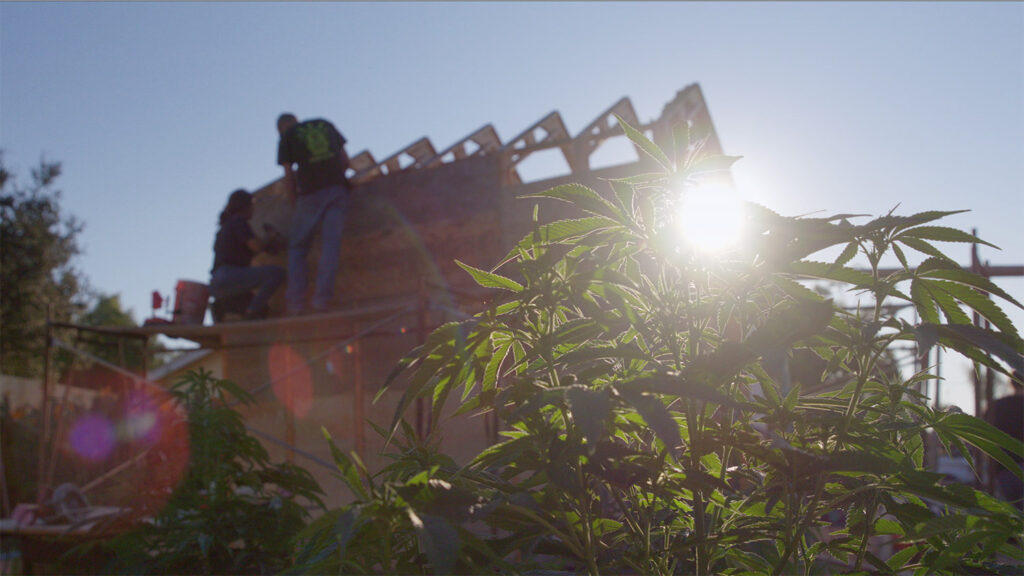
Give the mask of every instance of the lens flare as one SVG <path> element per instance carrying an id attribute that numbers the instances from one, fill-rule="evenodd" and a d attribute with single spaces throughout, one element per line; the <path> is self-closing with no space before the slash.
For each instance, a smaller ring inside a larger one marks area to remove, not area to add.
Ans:
<path id="1" fill-rule="evenodd" d="M 79 418 L 71 429 L 70 436 L 71 447 L 77 455 L 87 460 L 95 462 L 103 461 L 110 456 L 116 445 L 116 434 L 114 424 L 104 416 L 94 413 L 88 413 Z"/>
<path id="2" fill-rule="evenodd" d="M 335 377 L 340 378 L 345 375 L 345 368 L 346 364 L 345 359 L 345 355 L 337 348 L 332 348 L 328 353 L 328 358 L 327 362 L 329 367 L 329 372 Z"/>
<path id="3" fill-rule="evenodd" d="M 308 414 L 312 406 L 312 377 L 311 372 L 304 358 L 291 347 L 286 344 L 276 344 L 268 351 L 268 363 L 274 393 L 278 400 L 289 412 L 298 417 L 303 418 Z"/>
<path id="4" fill-rule="evenodd" d="M 96 466 L 106 470 L 116 469 L 131 478 L 133 489 L 133 506 L 155 510 L 160 510 L 184 478 L 188 468 L 190 445 L 187 416 L 167 392 L 154 384 L 148 382 L 145 387 L 128 391 L 121 397 L 121 401 L 102 410 L 85 413 L 73 423 L 68 433 L 68 453 L 88 463 L 87 469 Z"/>
<path id="5" fill-rule="evenodd" d="M 185 477 L 188 467 L 190 444 L 187 421 L 183 415 L 163 404 L 156 414 L 157 423 L 149 432 L 145 438 L 148 449 L 143 452 L 143 467 L 137 472 L 140 485 L 139 497 L 145 501 L 145 505 L 153 509 L 160 509 L 165 505 L 167 500 Z"/>
<path id="6" fill-rule="evenodd" d="M 131 394 L 126 405 L 126 411 L 120 425 L 120 436 L 127 442 L 140 442 L 144 444 L 153 444 L 160 436 L 160 423 L 159 399 L 153 396 L 153 391 L 136 391 Z"/>
<path id="7" fill-rule="evenodd" d="M 736 246 L 743 233 L 743 203 L 734 192 L 725 187 L 711 186 L 701 186 L 687 192 L 676 213 L 676 231 L 682 242 L 692 246 L 700 252 L 710 254 L 719 254 Z"/>

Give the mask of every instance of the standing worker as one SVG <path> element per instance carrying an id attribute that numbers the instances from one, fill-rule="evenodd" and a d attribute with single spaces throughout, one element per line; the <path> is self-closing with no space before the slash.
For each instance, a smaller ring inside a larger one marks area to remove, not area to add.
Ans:
<path id="1" fill-rule="evenodd" d="M 288 286 L 285 294 L 288 313 L 293 316 L 306 313 L 307 264 L 306 257 L 318 227 L 322 232 L 321 254 L 316 274 L 311 306 L 313 313 L 325 312 L 332 305 L 335 277 L 339 263 L 342 237 L 350 187 L 345 173 L 349 165 L 349 159 L 344 147 L 346 140 L 331 123 L 323 119 L 306 120 L 300 123 L 293 114 L 284 113 L 277 119 L 277 127 L 280 137 L 277 162 L 284 168 L 286 189 L 293 208 L 288 250 Z"/>
<path id="2" fill-rule="evenodd" d="M 249 264 L 255 254 L 264 251 L 273 253 L 283 240 L 275 230 L 269 228 L 267 236 L 263 239 L 256 237 L 249 224 L 252 214 L 252 195 L 244 189 L 238 189 L 230 195 L 226 206 L 219 216 L 219 227 L 214 244 L 214 264 L 211 272 L 210 293 L 215 298 L 214 309 L 214 320 L 220 322 L 223 318 L 226 303 L 241 297 L 245 300 L 251 298 L 244 310 L 244 318 L 251 320 L 262 319 L 267 316 L 269 300 L 285 280 L 285 272 L 280 266 L 270 265 L 253 267 Z"/>

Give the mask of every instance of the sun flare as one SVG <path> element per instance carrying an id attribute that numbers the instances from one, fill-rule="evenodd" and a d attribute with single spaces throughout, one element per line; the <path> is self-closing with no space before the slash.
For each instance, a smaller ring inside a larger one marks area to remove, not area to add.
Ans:
<path id="1" fill-rule="evenodd" d="M 738 243 L 743 231 L 743 204 L 735 192 L 725 187 L 709 186 L 690 190 L 678 207 L 676 218 L 677 231 L 682 241 L 703 253 L 718 254 L 733 247 Z"/>

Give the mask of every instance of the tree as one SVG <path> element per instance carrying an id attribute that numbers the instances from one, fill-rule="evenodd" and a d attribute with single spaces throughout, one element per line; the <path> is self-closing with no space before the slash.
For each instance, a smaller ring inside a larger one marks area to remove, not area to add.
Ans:
<path id="1" fill-rule="evenodd" d="M 85 278 L 74 266 L 74 258 L 80 254 L 78 237 L 84 225 L 73 217 L 62 213 L 60 204 L 61 192 L 53 187 L 61 172 L 61 164 L 41 159 L 38 167 L 32 170 L 31 182 L 26 185 L 20 183 L 5 167 L 0 153 L 0 267 L 0 373 L 36 378 L 43 373 L 46 322 L 48 313 L 53 321 L 70 321 L 84 308 Z"/>
<path id="2" fill-rule="evenodd" d="M 109 335 L 91 335 L 81 347 L 85 351 L 109 363 L 131 370 L 136 370 L 142 366 L 143 353 L 142 340 L 135 338 L 121 338 Z M 108 327 L 136 327 L 137 323 L 130 312 L 122 309 L 119 294 L 107 295 L 101 294 L 96 297 L 91 309 L 77 318 L 77 323 L 85 326 Z"/>

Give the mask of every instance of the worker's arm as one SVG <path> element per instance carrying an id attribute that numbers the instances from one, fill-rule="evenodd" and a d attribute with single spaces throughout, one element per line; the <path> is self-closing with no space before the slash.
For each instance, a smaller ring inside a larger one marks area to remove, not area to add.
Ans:
<path id="1" fill-rule="evenodd" d="M 347 141 L 341 133 L 337 131 L 336 127 L 332 124 L 330 124 L 330 128 L 335 138 L 338 145 L 338 157 L 342 166 L 343 173 L 347 172 L 347 171 L 350 166 L 350 158 L 345 149 L 345 145 Z"/>
<path id="2" fill-rule="evenodd" d="M 345 171 L 350 167 L 350 159 L 343 145 L 340 149 L 338 154 L 342 164 Z"/>
<path id="3" fill-rule="evenodd" d="M 266 246 L 264 242 L 259 238 L 254 236 L 248 240 L 246 244 L 250 251 L 254 253 L 258 253 L 263 251 Z"/>
<path id="4" fill-rule="evenodd" d="M 283 164 L 284 174 L 283 180 L 285 188 L 285 193 L 291 205 L 294 205 L 296 194 L 296 176 L 291 164 Z"/>
<path id="5" fill-rule="evenodd" d="M 254 254 L 262 252 L 274 253 L 282 247 L 283 243 L 283 239 L 278 231 L 267 225 L 264 226 L 266 233 L 262 239 L 254 235 L 246 241 L 246 245 Z"/>

